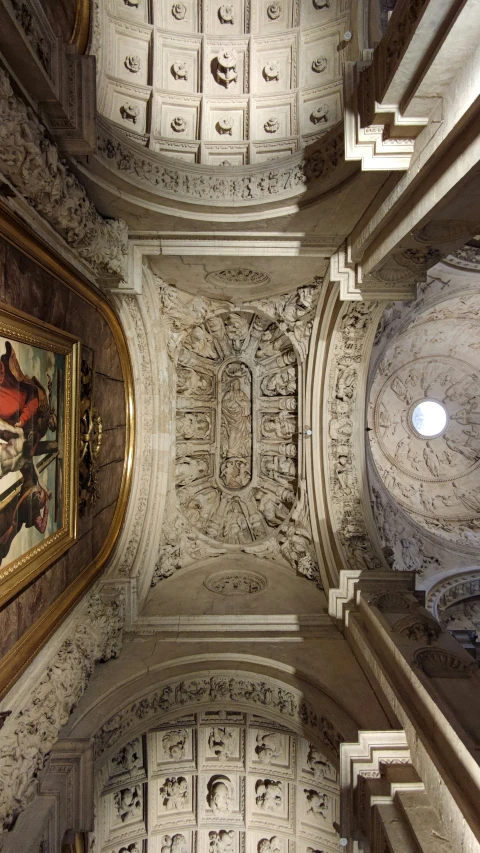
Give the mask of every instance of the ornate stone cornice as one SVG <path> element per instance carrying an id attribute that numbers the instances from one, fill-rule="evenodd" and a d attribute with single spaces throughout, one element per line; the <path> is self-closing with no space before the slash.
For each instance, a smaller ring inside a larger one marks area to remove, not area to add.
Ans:
<path id="1" fill-rule="evenodd" d="M 118 282 L 126 276 L 127 244 L 127 226 L 122 220 L 105 220 L 100 216 L 81 185 L 70 169 L 34 112 L 13 91 L 8 75 L 0 69 L 0 169 L 5 178 L 35 211 L 40 214 L 77 254 L 88 263 L 96 277 L 102 282 Z"/>
<path id="2" fill-rule="evenodd" d="M 118 656 L 122 643 L 123 621 L 123 601 L 118 599 L 107 601 L 94 592 L 89 598 L 87 605 L 77 617 L 73 629 L 49 664 L 44 675 L 22 703 L 20 709 L 10 715 L 0 734 L 0 821 L 4 829 L 9 829 L 18 815 L 34 797 L 37 789 L 37 778 L 62 728 L 87 686 L 97 661 L 105 661 Z"/>

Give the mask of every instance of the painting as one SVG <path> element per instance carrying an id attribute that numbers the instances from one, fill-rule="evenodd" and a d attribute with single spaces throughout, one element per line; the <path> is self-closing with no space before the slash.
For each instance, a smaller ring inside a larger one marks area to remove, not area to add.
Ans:
<path id="1" fill-rule="evenodd" d="M 79 342 L 76 338 L 0 303 L 0 604 L 14 595 L 37 576 L 72 544 L 76 534 L 78 461 L 79 406 L 78 402 Z"/>

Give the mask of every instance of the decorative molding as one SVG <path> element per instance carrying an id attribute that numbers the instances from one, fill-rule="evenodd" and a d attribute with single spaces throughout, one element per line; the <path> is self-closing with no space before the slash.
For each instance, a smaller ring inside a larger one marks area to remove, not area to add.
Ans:
<path id="1" fill-rule="evenodd" d="M 448 254 L 445 259 L 445 263 L 462 269 L 480 271 L 480 246 L 473 246 L 468 244 Z"/>
<path id="2" fill-rule="evenodd" d="M 457 570 L 449 576 L 437 582 L 427 591 L 426 606 L 441 623 L 443 617 L 444 611 L 457 603 L 469 598 L 480 596 L 480 569 L 473 569 L 467 572 L 459 572 Z"/>
<path id="3" fill-rule="evenodd" d="M 325 398 L 325 419 L 328 426 L 324 461 L 327 479 L 327 490 L 331 518 L 337 543 L 349 569 L 376 570 L 386 568 L 372 542 L 366 521 L 366 509 L 362 492 L 363 474 L 359 467 L 362 463 L 354 429 L 354 410 L 356 423 L 361 416 L 358 408 L 359 396 L 363 394 L 362 376 L 366 379 L 361 367 L 370 354 L 369 342 L 379 315 L 377 302 L 348 302 L 343 305 L 338 317 L 332 337 L 326 373 Z"/>
<path id="4" fill-rule="evenodd" d="M 217 594 L 225 596 L 250 595 L 264 591 L 268 585 L 268 581 L 263 575 L 252 572 L 245 572 L 238 573 L 221 571 L 213 574 L 207 577 L 204 582 L 204 586 L 211 591 Z"/>
<path id="5" fill-rule="evenodd" d="M 91 593 L 86 606 L 78 616 L 72 632 L 49 664 L 45 675 L 29 694 L 22 708 L 10 716 L 0 733 L 0 751 L 2 758 L 0 769 L 0 820 L 4 829 L 11 827 L 17 816 L 33 798 L 37 790 L 37 777 L 58 737 L 61 728 L 67 721 L 73 708 L 85 690 L 97 661 L 105 661 L 118 656 L 122 643 L 124 601 L 117 599 L 104 601 L 97 593 Z"/>
<path id="6" fill-rule="evenodd" d="M 425 648 L 417 650 L 414 654 L 413 659 L 413 663 L 418 667 L 430 678 L 470 678 L 474 673 L 478 672 L 479 666 L 476 661 L 460 658 L 444 649 L 438 647 L 436 648 Z"/>
<path id="7" fill-rule="evenodd" d="M 426 266 L 414 270 L 407 263 L 405 259 L 403 265 L 397 262 L 400 253 L 388 256 L 374 273 L 364 277 L 361 264 L 353 262 L 351 255 L 351 245 L 346 243 L 330 256 L 330 281 L 340 283 L 340 299 L 345 301 L 374 300 L 409 300 L 415 296 L 417 283 L 426 278 Z M 387 269 L 388 265 L 395 266 L 395 274 L 389 275 Z M 401 271 L 400 276 L 396 275 L 397 270 Z"/>
<path id="8" fill-rule="evenodd" d="M 254 167 L 223 169 L 221 175 L 200 165 L 193 169 L 185 165 L 174 164 L 172 160 L 144 149 L 133 143 L 116 128 L 114 123 L 104 119 L 98 119 L 98 156 L 103 164 L 122 178 L 138 185 L 147 186 L 149 190 L 162 197 L 190 201 L 202 204 L 252 202 L 279 201 L 304 193 L 310 183 L 328 179 L 341 163 L 343 154 L 343 138 L 341 129 L 334 129 L 323 137 L 307 155 L 297 154 L 280 166 Z"/>
<path id="9" fill-rule="evenodd" d="M 287 689 L 275 679 L 265 677 L 261 678 L 250 673 L 217 671 L 213 676 L 197 672 L 195 679 L 178 679 L 164 684 L 121 709 L 98 730 L 94 742 L 95 757 L 97 761 L 110 754 L 119 743 L 131 737 L 140 727 L 144 730 L 166 715 L 181 709 L 183 715 L 190 709 L 215 705 L 229 708 L 232 703 L 237 710 L 254 707 L 263 708 L 270 714 L 276 715 L 280 721 L 291 722 L 307 731 L 312 738 L 326 747 L 329 754 L 338 754 L 343 737 L 326 717 L 318 715 L 300 691 L 292 687 Z"/>
<path id="10" fill-rule="evenodd" d="M 126 274 L 127 242 L 127 225 L 119 220 L 104 220 L 98 213 L 83 188 L 60 157 L 58 150 L 33 112 L 14 93 L 7 74 L 0 69 L 0 113 L 2 120 L 0 158 L 0 167 L 5 177 L 25 199 L 57 232 L 76 253 L 89 264 L 99 281 L 120 281 Z"/>

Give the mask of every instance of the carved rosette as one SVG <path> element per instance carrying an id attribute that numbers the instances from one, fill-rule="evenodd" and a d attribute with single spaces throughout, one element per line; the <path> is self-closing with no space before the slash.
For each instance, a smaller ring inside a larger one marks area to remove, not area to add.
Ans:
<path id="1" fill-rule="evenodd" d="M 290 340 L 274 322 L 250 311 L 216 313 L 200 325 L 194 326 L 182 343 L 178 356 L 176 423 L 177 438 L 176 459 L 176 496 L 183 515 L 198 532 L 223 544 L 243 546 L 266 539 L 288 519 L 295 500 L 297 485 L 297 358 Z"/>

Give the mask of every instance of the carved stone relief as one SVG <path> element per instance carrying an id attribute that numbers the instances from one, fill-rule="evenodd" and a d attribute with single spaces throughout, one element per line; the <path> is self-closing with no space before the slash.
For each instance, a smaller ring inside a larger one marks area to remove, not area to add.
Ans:
<path id="1" fill-rule="evenodd" d="M 445 539 L 475 547 L 480 540 L 480 502 L 477 495 L 478 473 L 480 462 L 480 364 L 478 354 L 479 314 L 480 302 L 476 294 L 448 300 L 422 312 L 386 349 L 376 371 L 370 396 L 369 419 L 372 430 L 369 434 L 371 451 L 379 475 L 388 490 L 402 508 L 421 526 Z M 423 400 L 438 402 L 446 413 L 446 426 L 438 434 L 422 435 L 416 430 L 412 415 Z M 400 539 L 404 553 L 402 557 L 406 567 L 415 570 L 422 568 L 419 540 L 408 536 Z"/>
<path id="2" fill-rule="evenodd" d="M 361 495 L 361 472 L 357 469 L 356 452 L 354 445 L 353 412 L 358 400 L 362 361 L 365 357 L 365 340 L 370 327 L 375 322 L 379 306 L 374 302 L 346 304 L 337 322 L 328 378 L 327 432 L 328 454 L 328 479 L 331 510 L 335 523 L 337 540 L 342 549 L 349 568 L 366 570 L 384 568 L 367 531 Z"/>
<path id="3" fill-rule="evenodd" d="M 478 663 L 475 661 L 470 661 L 460 658 L 444 649 L 440 648 L 430 649 L 430 648 L 417 650 L 414 655 L 414 662 L 429 678 L 470 678 L 474 673 L 478 672 Z"/>
<path id="4" fill-rule="evenodd" d="M 238 69 L 237 65 L 238 61 L 237 53 L 234 48 L 224 47 L 218 52 L 214 75 L 217 83 L 227 88 L 238 81 Z"/>
<path id="5" fill-rule="evenodd" d="M 72 708 L 78 701 L 90 679 L 96 661 L 118 656 L 122 643 L 123 621 L 123 600 L 119 598 L 111 602 L 103 602 L 97 594 L 91 594 L 83 616 L 82 624 L 76 626 L 76 634 L 65 641 L 49 667 L 45 676 L 31 692 L 29 704 L 20 711 L 9 716 L 0 734 L 0 820 L 3 828 L 8 829 L 37 792 L 37 777 L 43 767 L 63 725 L 67 722 Z"/>
<path id="6" fill-rule="evenodd" d="M 223 554 L 226 548 L 237 547 L 260 556 L 286 560 L 300 574 L 318 584 L 319 578 L 304 490 L 299 477 L 297 396 L 298 392 L 298 361 L 305 359 L 318 293 L 317 283 L 300 288 L 296 293 L 248 304 L 234 311 L 225 303 L 179 293 L 161 283 L 160 288 L 169 354 L 176 368 L 176 401 L 175 492 L 168 495 L 163 540 L 152 584 L 196 559 Z M 259 591 L 258 580 L 227 576 L 216 585 L 221 592 Z M 263 275 L 240 268 L 212 274 L 254 282 Z"/>
<path id="7" fill-rule="evenodd" d="M 266 442 L 260 431 L 264 414 L 281 412 L 281 397 L 296 396 L 296 357 L 288 338 L 277 329 L 277 354 L 268 359 L 258 358 L 259 342 L 270 323 L 249 312 L 231 312 L 227 314 L 217 314 L 190 332 L 179 352 L 179 364 L 190 366 L 178 368 L 177 410 L 185 439 L 177 444 L 177 499 L 185 517 L 201 533 L 228 544 L 248 543 L 268 536 L 271 527 L 278 527 L 290 513 L 296 491 L 297 469 L 295 458 L 288 458 L 281 442 L 272 436 Z M 195 438 L 185 438 L 185 415 L 196 422 Z M 203 440 L 199 437 L 202 421 L 205 425 Z M 285 370 L 280 369 L 286 362 L 294 362 Z M 195 409 L 202 402 L 203 411 Z M 212 424 L 207 433 L 206 423 Z"/>
<path id="8" fill-rule="evenodd" d="M 149 848 L 155 841 L 154 853 L 241 853 L 248 849 L 262 853 L 293 853 L 292 838 L 296 839 L 302 851 L 332 849 L 337 845 L 334 824 L 338 819 L 339 793 L 337 771 L 319 749 L 281 723 L 275 723 L 253 712 L 221 710 L 212 711 L 211 706 L 180 717 L 182 728 L 172 729 L 172 723 L 161 721 L 152 727 L 147 715 L 140 739 L 147 745 L 140 769 L 143 775 L 137 784 L 128 785 L 104 769 L 112 763 L 100 764 L 97 771 L 95 837 L 100 850 L 142 849 L 142 840 L 148 837 Z M 180 751 L 170 760 L 168 774 L 162 771 L 162 756 L 159 744 L 176 747 L 177 742 L 189 745 L 187 751 Z M 291 710 L 291 694 L 285 693 L 282 698 L 287 701 L 286 713 Z M 313 761 L 323 772 L 314 774 L 310 766 Z M 179 696 L 183 696 L 187 683 L 181 683 Z M 117 754 L 128 752 L 128 743 Z M 197 691 L 202 682 L 192 682 Z"/>
<path id="9" fill-rule="evenodd" d="M 91 265 L 95 275 L 119 282 L 126 277 L 127 235 L 127 226 L 119 220 L 105 221 L 97 212 L 83 188 L 61 158 L 58 150 L 47 132 L 34 113 L 13 91 L 7 74 L 0 69 L 0 169 L 16 189 L 81 258 Z"/>
<path id="10" fill-rule="evenodd" d="M 301 191 L 306 179 L 328 167 L 324 156 L 308 156 L 309 164 L 303 164 L 301 152 L 329 128 L 340 123 L 343 93 L 340 44 L 344 28 L 349 29 L 351 0 L 342 0 L 342 26 L 331 17 L 325 22 L 313 4 L 301 16 L 295 4 L 288 2 L 267 2 L 256 10 L 250 9 L 250 2 L 209 3 L 208 9 L 191 0 L 166 5 L 145 3 L 137 21 L 152 32 L 147 44 L 146 31 L 130 27 L 128 35 L 128 57 L 141 57 L 141 69 L 126 66 L 142 85 L 129 96 L 130 106 L 141 110 L 137 120 L 119 117 L 118 86 L 124 91 L 125 74 L 113 70 L 121 64 L 108 59 L 117 48 L 117 41 L 107 42 L 112 31 L 126 27 L 124 4 L 120 1 L 111 4 L 96 3 L 92 52 L 96 53 L 99 84 L 99 111 L 115 132 L 114 123 L 124 125 L 130 139 L 148 137 L 153 140 L 147 158 L 167 180 L 179 170 L 168 162 L 174 155 L 186 150 L 195 155 L 194 164 L 217 165 L 226 151 L 220 143 L 217 107 L 212 105 L 211 96 L 225 100 L 227 109 L 237 111 L 232 141 L 240 143 L 242 165 L 270 162 L 265 176 L 232 175 L 237 201 L 250 199 L 257 194 L 279 194 L 284 189 Z M 229 187 L 215 175 L 193 168 L 185 184 L 186 195 L 205 191 L 205 200 L 213 201 L 212 189 L 229 194 Z M 183 149 L 171 126 L 171 114 L 166 121 L 157 119 L 170 101 L 174 102 L 181 117 L 185 111 L 195 112 L 197 120 L 189 122 L 188 137 L 192 147 Z M 298 152 L 298 162 L 283 172 L 274 167 L 274 178 L 270 177 L 270 163 L 282 159 L 291 159 Z M 327 78 L 328 86 L 324 104 L 321 92 L 312 93 L 312 85 Z M 187 72 L 180 77 L 172 71 L 174 64 L 188 66 Z M 304 51 L 309 53 L 304 74 L 302 67 Z M 128 16 L 132 22 L 136 15 L 130 8 Z M 265 181 L 272 183 L 271 191 L 263 187 Z M 127 159 L 121 157 L 123 174 Z M 319 8 L 326 8 L 326 0 L 322 0 Z M 321 23 L 312 36 L 312 28 Z M 131 151 L 128 158 L 137 156 Z M 153 185 L 160 190 L 160 182 Z"/>
<path id="11" fill-rule="evenodd" d="M 228 572 L 218 572 L 208 577 L 203 584 L 210 590 L 221 595 L 248 595 L 255 594 L 262 591 L 267 587 L 268 583 L 265 577 L 257 573 L 249 572 L 236 573 Z"/>

